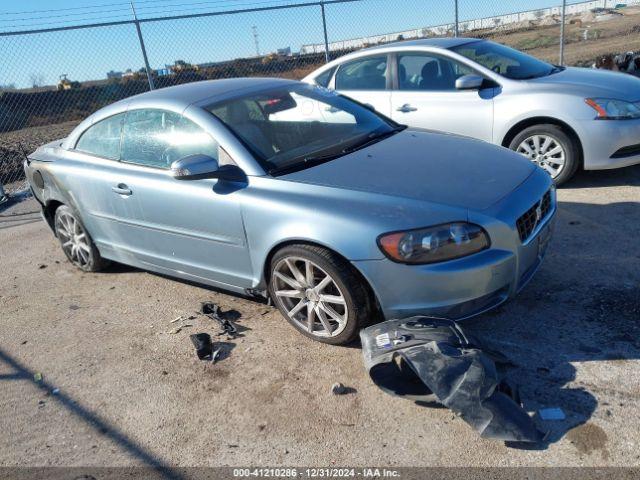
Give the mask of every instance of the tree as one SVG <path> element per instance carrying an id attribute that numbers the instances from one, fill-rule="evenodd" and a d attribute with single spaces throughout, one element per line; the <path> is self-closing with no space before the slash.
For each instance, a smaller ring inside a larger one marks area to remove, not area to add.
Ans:
<path id="1" fill-rule="evenodd" d="M 45 78 L 43 74 L 41 73 L 31 73 L 29 77 L 29 81 L 32 87 L 35 88 L 43 86 L 45 82 Z"/>

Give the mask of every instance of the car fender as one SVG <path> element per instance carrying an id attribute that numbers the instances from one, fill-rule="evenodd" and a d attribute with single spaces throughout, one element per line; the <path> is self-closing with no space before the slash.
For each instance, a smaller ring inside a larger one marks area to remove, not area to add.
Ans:
<path id="1" fill-rule="evenodd" d="M 593 119 L 593 115 L 588 106 L 578 96 L 562 94 L 544 93 L 524 93 L 514 92 L 505 92 L 494 99 L 494 135 L 493 142 L 501 146 L 514 127 L 521 123 L 539 119 L 541 123 L 560 123 L 568 126 L 576 133 L 581 141 L 583 133 L 580 127 L 580 119 Z"/>
<path id="2" fill-rule="evenodd" d="M 249 187 L 243 192 L 242 205 L 242 214 L 255 287 L 264 286 L 264 271 L 273 251 L 280 246 L 291 243 L 311 243 L 331 250 L 349 261 L 368 260 L 381 260 L 385 258 L 377 243 L 378 237 L 383 233 L 467 219 L 468 213 L 466 209 L 437 205 L 410 199 L 280 180 L 269 177 L 251 177 Z"/>

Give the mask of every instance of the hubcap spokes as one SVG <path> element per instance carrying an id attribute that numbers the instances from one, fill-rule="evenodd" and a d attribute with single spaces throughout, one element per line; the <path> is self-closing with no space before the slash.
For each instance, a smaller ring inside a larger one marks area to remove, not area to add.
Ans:
<path id="1" fill-rule="evenodd" d="M 84 267 L 90 263 L 91 255 L 91 250 L 85 233 L 77 220 L 71 215 L 63 214 L 58 217 L 56 228 L 63 249 L 73 263 Z"/>
<path id="2" fill-rule="evenodd" d="M 555 179 L 561 173 L 565 166 L 566 160 L 566 156 L 565 151 L 561 144 L 553 137 L 546 135 L 534 135 L 527 138 L 521 142 L 516 151 L 529 159 L 544 169 Z"/>
<path id="3" fill-rule="evenodd" d="M 307 259 L 296 257 L 286 257 L 277 263 L 274 273 L 274 290 L 276 298 L 291 320 L 313 335 L 323 337 L 332 337 L 340 334 L 345 328 L 348 315 L 345 298 L 335 281 L 323 270 L 319 266 Z"/>

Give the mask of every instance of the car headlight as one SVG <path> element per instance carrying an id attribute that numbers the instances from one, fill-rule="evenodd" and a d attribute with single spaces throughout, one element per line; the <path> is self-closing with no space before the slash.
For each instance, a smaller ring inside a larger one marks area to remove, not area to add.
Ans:
<path id="1" fill-rule="evenodd" d="M 601 98 L 588 98 L 584 101 L 597 112 L 597 119 L 619 120 L 620 119 L 636 119 L 640 118 L 640 102 L 630 102 L 622 100 Z"/>
<path id="2" fill-rule="evenodd" d="M 410 264 L 424 264 L 440 262 L 467 256 L 490 247 L 490 241 L 486 232 L 479 226 L 463 222 L 457 222 L 427 228 L 383 234 L 378 239 L 378 245 L 386 256 L 396 262 Z"/>

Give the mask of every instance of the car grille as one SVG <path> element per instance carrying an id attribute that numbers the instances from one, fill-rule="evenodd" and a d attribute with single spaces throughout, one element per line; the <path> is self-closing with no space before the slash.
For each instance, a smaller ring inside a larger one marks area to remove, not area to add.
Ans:
<path id="1" fill-rule="evenodd" d="M 551 191 L 547 191 L 540 201 L 535 204 L 517 220 L 517 227 L 519 235 L 521 241 L 524 242 L 531 236 L 538 224 L 540 224 L 549 214 L 551 210 Z"/>

